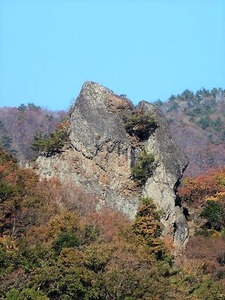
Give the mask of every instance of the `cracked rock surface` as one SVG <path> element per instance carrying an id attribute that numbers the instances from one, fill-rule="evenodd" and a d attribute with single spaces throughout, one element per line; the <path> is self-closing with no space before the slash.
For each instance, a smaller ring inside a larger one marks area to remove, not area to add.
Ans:
<path id="1" fill-rule="evenodd" d="M 149 196 L 154 200 L 158 207 L 162 212 L 162 216 L 161 220 L 164 225 L 164 234 L 173 235 L 174 242 L 179 245 L 185 244 L 188 238 L 188 228 L 186 220 L 183 213 L 183 209 L 178 204 L 176 192 L 182 176 L 187 164 L 187 160 L 183 153 L 177 146 L 172 139 L 167 122 L 163 114 L 155 107 L 146 102 L 142 102 L 138 105 L 141 106 L 144 112 L 156 116 L 158 125 L 153 135 L 148 140 L 145 146 L 147 151 L 154 153 L 157 163 L 157 168 L 151 177 L 146 182 L 143 192 L 145 195 Z"/>
<path id="2" fill-rule="evenodd" d="M 172 140 L 167 122 L 163 114 L 155 107 L 147 102 L 142 101 L 136 108 L 128 99 L 116 95 L 110 90 L 94 82 L 85 82 L 79 95 L 71 110 L 70 121 L 70 126 L 68 130 L 70 145 L 65 148 L 63 152 L 49 157 L 40 156 L 37 161 L 40 176 L 50 178 L 56 176 L 63 182 L 69 181 L 91 193 L 98 199 L 100 204 L 108 206 L 119 211 L 133 219 L 137 211 L 140 197 L 144 195 L 152 198 L 162 213 L 162 222 L 164 226 L 164 234 L 172 236 L 176 245 L 184 245 L 188 237 L 188 229 L 186 220 L 183 214 L 182 207 L 176 204 L 176 190 L 187 163 L 186 158 Z M 157 128 L 146 141 L 141 141 L 126 132 L 123 119 L 124 114 L 130 114 L 138 112 L 154 116 L 157 121 Z M 144 150 L 153 153 L 157 162 L 157 166 L 153 174 L 141 189 L 131 178 L 131 167 L 138 153 Z"/>

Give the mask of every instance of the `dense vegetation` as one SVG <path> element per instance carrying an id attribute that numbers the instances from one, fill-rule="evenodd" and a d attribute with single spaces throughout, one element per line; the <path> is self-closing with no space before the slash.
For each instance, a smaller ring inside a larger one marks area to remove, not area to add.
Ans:
<path id="1" fill-rule="evenodd" d="M 6 150 L 14 153 L 19 160 L 29 160 L 35 158 L 35 153 L 30 146 L 37 132 L 46 137 L 50 135 L 56 128 L 57 124 L 61 123 L 64 118 L 65 120 L 66 112 L 61 111 L 59 112 L 55 112 L 43 109 L 31 103 L 27 105 L 22 104 L 16 108 L 10 107 L 6 107 L 0 108 L 0 146 Z"/>
<path id="2" fill-rule="evenodd" d="M 19 167 L 13 157 L 0 149 L 0 282 L 0 299 L 46 299 L 130 299 L 223 299 L 225 291 L 223 267 L 224 261 L 223 253 L 218 253 L 217 270 L 207 263 L 206 259 L 201 257 L 201 264 L 192 249 L 198 249 L 198 243 L 192 239 L 192 248 L 188 250 L 188 257 L 180 263 L 175 263 L 171 253 L 172 245 L 170 240 L 163 240 L 160 236 L 162 228 L 160 222 L 160 214 L 151 200 L 143 198 L 135 221 L 131 222 L 121 215 L 107 209 L 97 211 L 89 208 L 92 196 L 79 192 L 75 186 L 72 192 L 68 194 L 68 186 L 64 186 L 54 179 L 48 182 L 39 180 L 33 171 Z M 65 204 L 72 200 L 74 205 L 73 209 Z"/>
<path id="3" fill-rule="evenodd" d="M 179 190 L 180 200 L 184 207 L 190 228 L 191 236 L 185 251 L 181 256 L 173 257 L 173 244 L 170 239 L 161 237 L 162 227 L 160 220 L 160 215 L 151 199 L 143 198 L 135 220 L 131 222 L 121 215 L 108 209 L 95 211 L 97 200 L 93 196 L 68 183 L 62 184 L 56 178 L 49 181 L 40 180 L 32 170 L 19 167 L 13 153 L 20 159 L 32 159 L 39 153 L 49 155 L 60 152 L 67 139 L 66 131 L 67 123 L 62 121 L 65 116 L 65 112 L 55 113 L 46 111 L 32 104 L 22 105 L 17 108 L 0 108 L 0 145 L 9 152 L 0 149 L 0 299 L 16 300 L 37 299 L 41 300 L 54 299 L 119 299 L 123 300 L 142 299 L 209 299 L 224 299 L 225 291 L 225 168 L 209 170 L 210 166 L 222 166 L 225 162 L 224 138 L 225 126 L 225 91 L 221 89 L 208 90 L 203 89 L 195 93 L 186 90 L 180 95 L 170 97 L 167 103 L 157 103 L 168 117 L 174 139 L 186 151 L 191 161 L 188 174 L 194 174 L 208 170 L 203 175 L 185 178 Z M 137 137 L 142 143 L 158 126 L 155 120 L 144 115 L 124 116 L 124 125 L 129 135 Z M 141 186 L 152 173 L 156 162 L 152 154 L 143 152 L 137 157 L 131 176 Z"/>
<path id="4" fill-rule="evenodd" d="M 195 93 L 188 90 L 178 95 L 172 95 L 167 102 L 156 101 L 156 103 L 165 114 L 168 120 L 173 138 L 177 144 L 181 147 L 189 158 L 190 162 L 186 174 L 193 176 L 204 172 L 211 168 L 218 168 L 225 164 L 225 99 L 225 90 L 215 88 L 210 91 L 203 88 Z"/>
<path id="5" fill-rule="evenodd" d="M 201 175 L 196 177 L 188 177 L 183 180 L 182 185 L 179 190 L 179 194 L 182 200 L 183 204 L 189 208 L 190 214 L 189 219 L 195 219 L 196 223 L 197 233 L 207 236 L 225 236 L 225 168 L 220 169 L 212 170 L 208 171 L 205 175 Z"/>

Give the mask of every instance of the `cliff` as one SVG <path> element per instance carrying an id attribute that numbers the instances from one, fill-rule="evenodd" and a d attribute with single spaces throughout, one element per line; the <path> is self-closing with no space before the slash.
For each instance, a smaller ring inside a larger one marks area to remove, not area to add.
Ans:
<path id="1" fill-rule="evenodd" d="M 139 203 L 140 196 L 151 197 L 162 212 L 162 222 L 164 226 L 164 234 L 172 236 L 176 245 L 183 245 L 188 239 L 188 226 L 182 209 L 176 197 L 176 191 L 184 170 L 187 165 L 187 161 L 183 154 L 172 140 L 165 117 L 155 106 L 143 101 L 136 107 L 127 99 L 122 96 L 115 95 L 112 91 L 94 82 L 86 82 L 83 86 L 79 95 L 71 110 L 70 119 L 70 125 L 68 131 L 69 143 L 62 152 L 49 157 L 41 156 L 36 160 L 40 176 L 49 178 L 56 176 L 63 182 L 70 182 L 90 193 L 98 200 L 98 206 L 108 206 L 121 212 L 130 218 L 134 219 Z M 131 177 L 132 169 L 138 161 L 138 156 L 144 152 L 153 154 L 155 159 L 154 168 L 151 175 L 141 186 Z M 145 129 L 144 133 L 140 134 L 140 127 L 144 125 L 137 124 L 127 129 L 124 121 L 134 116 L 149 116 L 155 123 Z"/>

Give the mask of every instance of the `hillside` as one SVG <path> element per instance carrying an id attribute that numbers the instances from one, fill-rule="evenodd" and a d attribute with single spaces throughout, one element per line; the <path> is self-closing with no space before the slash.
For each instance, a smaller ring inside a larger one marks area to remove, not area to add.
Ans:
<path id="1" fill-rule="evenodd" d="M 18 107 L 4 107 L 0 108 L 0 144 L 5 150 L 13 152 L 16 156 L 18 160 L 27 160 L 32 159 L 34 154 L 30 147 L 36 133 L 39 132 L 44 135 L 48 134 L 53 131 L 58 123 L 65 117 L 66 113 L 62 111 L 56 112 L 43 109 L 31 103 L 27 105 L 22 104 Z"/>
<path id="2" fill-rule="evenodd" d="M 54 178 L 48 181 L 39 178 L 32 170 L 19 167 L 12 156 L 0 149 L 0 296 L 2 300 L 45 300 L 86 299 L 95 300 L 128 299 L 132 300 L 141 299 L 174 299 L 205 300 L 224 299 L 225 287 L 224 246 L 224 239 L 217 237 L 196 236 L 190 239 L 185 252 L 175 261 L 172 255 L 173 249 L 170 239 L 164 239 L 160 238 L 163 227 L 159 220 L 161 212 L 157 211 L 156 207 L 150 199 L 144 198 L 141 202 L 135 218 L 132 222 L 124 216 L 109 209 L 93 210 L 93 197 L 82 191 L 74 185 L 72 189 L 62 185 Z M 73 208 L 60 205 L 72 200 L 74 204 Z"/>
<path id="3" fill-rule="evenodd" d="M 175 141 L 182 149 L 189 159 L 189 165 L 184 175 L 192 176 L 203 173 L 210 168 L 217 168 L 225 165 L 225 90 L 213 88 L 213 90 L 209 91 L 205 89 L 201 89 L 194 94 L 193 92 L 186 90 L 181 94 L 176 96 L 172 95 L 167 102 L 161 102 L 159 101 L 155 103 L 163 112 L 165 114 L 170 126 L 171 133 Z"/>
<path id="4" fill-rule="evenodd" d="M 10 109 L 4 107 L 5 117 L 1 124 L 1 141 L 8 150 L 21 139 L 21 147 L 17 148 L 17 156 L 21 155 L 21 159 L 39 157 L 29 168 L 24 168 L 18 163 L 13 155 L 0 149 L 0 299 L 13 300 L 47 300 L 84 299 L 97 300 L 176 299 L 223 300 L 225 293 L 225 243 L 224 239 L 225 225 L 225 169 L 213 170 L 195 178 L 185 178 L 181 187 L 178 186 L 188 161 L 176 145 L 171 136 L 166 118 L 157 107 L 142 100 L 136 107 L 124 96 L 118 96 L 108 89 L 93 82 L 86 82 L 65 121 L 64 112 L 51 115 L 38 107 L 30 105 L 12 109 L 14 118 L 9 119 Z M 179 128 L 190 132 L 190 138 L 194 127 L 196 145 L 205 146 L 198 141 L 201 135 L 197 132 L 207 133 L 206 129 L 211 130 L 212 138 L 222 138 L 221 132 L 223 119 L 222 106 L 218 109 L 218 105 L 224 101 L 223 91 L 216 91 L 221 92 L 222 100 L 213 102 L 215 111 L 211 111 L 211 94 L 204 98 L 197 113 L 193 118 L 193 107 L 187 112 L 184 106 L 179 112 L 176 106 L 188 105 L 188 100 L 183 100 L 178 96 L 163 104 L 158 102 L 164 112 L 178 121 L 178 115 L 183 116 L 184 127 L 179 120 Z M 31 153 L 27 151 L 33 132 L 35 136 Z M 216 129 L 217 109 L 221 120 L 221 126 Z M 209 121 L 203 126 L 202 116 Z M 169 119 L 172 132 L 174 122 Z M 14 134 L 12 141 L 9 134 Z M 208 102 L 208 110 L 204 109 Z"/>
<path id="5" fill-rule="evenodd" d="M 156 101 L 154 104 L 160 108 L 165 115 L 169 123 L 172 136 L 177 145 L 179 145 L 189 159 L 189 165 L 184 175 L 187 176 L 194 176 L 202 173 L 211 168 L 218 168 L 225 165 L 225 90 L 215 88 L 210 91 L 202 89 L 194 93 L 187 90 L 179 95 L 172 95 L 167 102 Z M 13 107 L 6 107 L 0 108 L 0 144 L 4 149 L 13 151 L 19 160 L 28 160 L 33 158 L 34 154 L 31 150 L 30 146 L 37 131 L 41 132 L 44 135 L 48 134 L 54 130 L 57 124 L 67 116 L 67 112 L 63 111 L 57 112 L 45 110 L 33 104 L 22 105 L 17 108 Z"/>

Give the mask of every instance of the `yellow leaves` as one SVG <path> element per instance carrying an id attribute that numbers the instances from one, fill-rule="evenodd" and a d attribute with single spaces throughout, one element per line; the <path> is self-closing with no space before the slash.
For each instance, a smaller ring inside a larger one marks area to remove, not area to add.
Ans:
<path id="1" fill-rule="evenodd" d="M 161 259 L 164 255 L 166 251 L 164 244 L 161 238 L 160 239 L 161 231 L 162 231 L 161 224 L 159 220 L 159 214 L 157 210 L 155 205 L 151 199 L 145 198 L 141 200 L 144 203 L 140 206 L 137 214 L 136 219 L 132 227 L 135 234 L 141 237 L 146 244 L 149 248 L 150 251 L 156 255 L 156 258 Z"/>
<path id="2" fill-rule="evenodd" d="M 53 235 L 60 232 L 61 231 L 70 231 L 72 232 L 78 229 L 79 227 L 79 221 L 77 216 L 75 213 L 66 211 L 62 211 L 61 214 L 58 215 L 52 218 L 49 223 L 50 229 L 51 227 L 50 231 Z"/>
<path id="3" fill-rule="evenodd" d="M 225 192 L 217 192 L 217 193 L 211 196 L 207 196 L 205 197 L 205 201 L 210 201 L 208 200 L 212 201 L 216 201 L 216 202 L 220 201 L 224 201 L 225 199 Z"/>
<path id="4" fill-rule="evenodd" d="M 198 176 L 194 178 L 188 178 L 184 179 L 180 188 L 179 189 L 179 194 L 183 201 L 185 201 L 191 204 L 195 204 L 195 206 L 199 206 L 203 202 L 206 200 L 211 199 L 215 201 L 219 201 L 219 199 L 223 199 L 223 196 L 225 192 L 225 168 L 220 168 L 222 169 L 212 170 L 208 171 L 206 174 Z"/>
<path id="5" fill-rule="evenodd" d="M 82 264 L 81 261 L 82 263 L 85 259 L 85 255 L 83 252 L 76 248 L 63 248 L 61 251 L 60 255 L 58 259 L 60 263 L 66 267 L 70 267 L 76 265 L 78 266 Z"/>
<path id="6" fill-rule="evenodd" d="M 145 236 L 146 235 L 150 235 L 154 236 L 157 229 L 159 225 L 160 225 L 158 221 L 157 221 L 151 216 L 144 216 L 142 217 L 137 219 L 133 227 L 135 233 L 138 234 Z"/>
<path id="7" fill-rule="evenodd" d="M 164 242 L 166 249 L 167 249 L 172 253 L 174 250 L 174 244 L 173 240 L 171 236 L 165 236 L 164 238 Z"/>
<path id="8" fill-rule="evenodd" d="M 67 120 L 66 120 L 62 122 L 57 125 L 56 128 L 59 130 L 64 130 L 64 132 L 67 128 L 68 130 L 68 128 L 70 124 L 71 123 Z"/>
<path id="9" fill-rule="evenodd" d="M 37 227 L 33 227 L 29 230 L 28 235 L 32 240 L 33 238 L 33 242 L 38 244 L 40 242 L 50 243 L 51 244 L 56 237 L 60 232 L 75 232 L 80 229 L 79 219 L 75 213 L 62 210 L 59 214 L 54 216 L 49 220 L 47 224 L 43 224 Z"/>
<path id="10" fill-rule="evenodd" d="M 6 250 L 7 251 L 12 251 L 17 250 L 17 248 L 15 240 L 14 240 L 10 237 L 6 235 L 4 235 L 0 237 L 0 249 L 2 245 Z"/>

